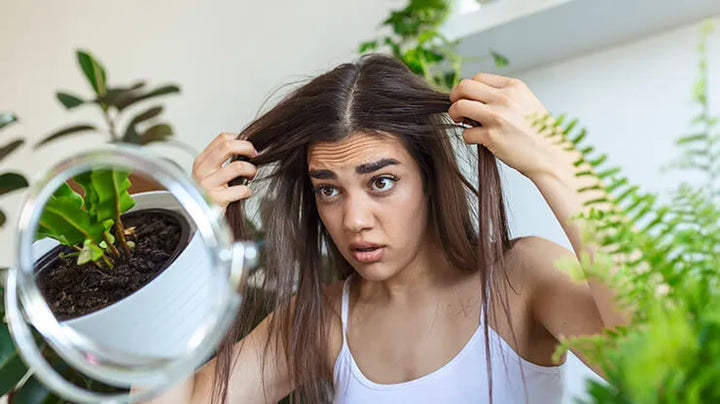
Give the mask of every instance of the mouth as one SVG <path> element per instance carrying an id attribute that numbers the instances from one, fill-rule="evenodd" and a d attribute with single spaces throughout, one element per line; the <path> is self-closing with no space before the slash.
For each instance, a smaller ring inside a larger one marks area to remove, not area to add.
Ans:
<path id="1" fill-rule="evenodd" d="M 369 263 L 376 262 L 381 260 L 384 254 L 385 246 L 380 245 L 372 243 L 352 243 L 350 246 L 351 253 L 354 258 L 358 261 L 364 263 Z"/>

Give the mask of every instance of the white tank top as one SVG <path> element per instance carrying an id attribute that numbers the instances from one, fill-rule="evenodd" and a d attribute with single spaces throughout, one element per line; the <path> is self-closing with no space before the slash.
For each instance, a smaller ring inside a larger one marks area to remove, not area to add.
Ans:
<path id="1" fill-rule="evenodd" d="M 343 337 L 343 344 L 334 366 L 333 380 L 335 393 L 333 404 L 368 404 L 427 403 L 488 403 L 488 386 L 486 356 L 482 321 L 468 342 L 448 363 L 427 375 L 405 382 L 390 384 L 382 384 L 374 382 L 365 377 L 353 358 L 347 343 L 346 331 L 348 322 L 349 290 L 352 274 L 344 283 L 341 314 Z M 544 404 L 561 403 L 564 391 L 564 365 L 549 367 L 534 364 L 520 357 L 493 329 L 489 327 L 489 337 L 492 373 L 493 403 L 497 404 L 530 403 Z M 523 372 L 525 380 L 526 391 L 523 386 Z"/>

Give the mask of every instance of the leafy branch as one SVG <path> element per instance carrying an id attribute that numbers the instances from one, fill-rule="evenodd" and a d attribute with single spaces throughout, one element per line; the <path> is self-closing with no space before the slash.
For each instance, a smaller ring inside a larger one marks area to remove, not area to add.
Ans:
<path id="1" fill-rule="evenodd" d="M 461 79 L 461 70 L 462 64 L 467 58 L 462 57 L 456 50 L 461 40 L 451 41 L 440 33 L 440 28 L 447 19 L 450 12 L 451 2 L 447 0 L 411 0 L 405 8 L 392 11 L 389 17 L 381 23 L 381 27 L 386 26 L 391 28 L 392 33 L 360 44 L 359 49 L 360 54 L 385 48 L 390 50 L 395 57 L 402 61 L 415 73 L 422 76 L 434 86 L 445 91 L 450 91 Z M 491 57 L 499 68 L 508 65 L 508 59 L 491 49 L 486 57 Z"/>
<path id="2" fill-rule="evenodd" d="M 587 202 L 586 209 L 575 215 L 584 227 L 583 242 L 597 247 L 594 258 L 560 261 L 557 265 L 577 280 L 599 279 L 616 292 L 616 301 L 620 309 L 631 309 L 630 325 L 603 330 L 599 335 L 564 338 L 555 354 L 555 360 L 570 347 L 577 347 L 592 362 L 602 367 L 608 379 L 607 385 L 589 381 L 588 391 L 593 403 L 693 403 L 720 402 L 720 365 L 720 283 L 720 208 L 717 204 L 717 191 L 711 186 L 700 187 L 684 183 L 671 193 L 668 202 L 662 203 L 656 194 L 641 191 L 639 186 L 631 184 L 618 167 L 607 166 L 607 155 L 598 153 L 585 141 L 586 129 L 577 129 L 577 119 L 565 123 L 565 115 L 554 119 L 546 116 L 533 122 L 541 132 L 567 144 L 567 149 L 581 152 L 575 166 L 591 168 L 577 172 L 577 176 L 596 176 L 598 184 L 578 191 L 583 192 L 600 191 L 602 196 Z M 710 135 L 700 140 L 676 142 L 687 162 L 694 162 L 676 168 L 699 170 L 712 178 L 715 162 L 697 144 L 709 147 L 717 145 Z M 707 129 L 713 126 L 707 111 L 706 84 L 695 86 L 696 101 L 702 100 L 704 119 L 696 119 Z M 701 61 L 701 76 L 705 77 L 706 65 Z M 703 43 L 708 31 L 703 27 Z M 702 77 L 698 83 L 707 83 Z"/>
<path id="3" fill-rule="evenodd" d="M 160 105 L 155 105 L 141 111 L 130 118 L 124 129 L 118 128 L 118 123 L 127 111 L 133 106 L 143 101 L 180 92 L 180 88 L 172 83 L 148 90 L 145 82 L 140 81 L 128 86 L 110 87 L 107 82 L 107 77 L 105 69 L 99 61 L 89 53 L 84 51 L 77 51 L 76 55 L 79 66 L 93 92 L 93 96 L 86 99 L 66 91 L 60 91 L 56 92 L 57 99 L 68 111 L 84 105 L 93 105 L 98 108 L 107 126 L 106 130 L 110 137 L 110 142 L 123 142 L 143 145 L 154 142 L 163 141 L 178 145 L 194 155 L 198 153 L 190 146 L 170 138 L 174 133 L 172 128 L 169 124 L 162 122 L 150 123 L 153 119 L 158 118 L 164 108 Z M 55 131 L 36 144 L 35 149 L 57 139 L 84 132 L 99 132 L 100 130 L 96 125 L 88 123 L 78 123 Z"/>

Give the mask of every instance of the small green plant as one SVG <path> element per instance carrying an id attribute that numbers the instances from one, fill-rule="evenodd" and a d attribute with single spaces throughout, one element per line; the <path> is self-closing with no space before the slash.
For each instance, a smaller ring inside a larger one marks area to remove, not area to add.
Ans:
<path id="1" fill-rule="evenodd" d="M 609 384 L 589 381 L 588 388 L 591 403 L 701 403 L 720 402 L 720 258 L 720 208 L 717 203 L 718 193 L 714 186 L 720 155 L 717 145 L 719 136 L 710 132 L 719 120 L 710 116 L 707 101 L 707 73 L 704 44 L 711 29 L 708 22 L 702 29 L 700 75 L 692 93 L 702 112 L 691 123 L 701 127 L 692 135 L 683 135 L 676 142 L 682 153 L 676 168 L 698 170 L 707 175 L 707 185 L 699 186 L 685 182 L 670 194 L 669 202 L 662 202 L 657 194 L 643 192 L 620 174 L 620 168 L 606 168 L 606 155 L 598 155 L 591 146 L 584 145 L 585 130 L 575 130 L 576 120 L 563 125 L 564 116 L 543 127 L 540 120 L 535 123 L 550 136 L 557 136 L 582 153 L 575 165 L 593 167 L 576 174 L 580 176 L 597 176 L 601 181 L 581 192 L 601 191 L 602 197 L 588 201 L 586 210 L 575 215 L 585 226 L 584 242 L 597 246 L 593 259 L 561 262 L 559 266 L 577 280 L 599 279 L 616 291 L 616 303 L 631 314 L 629 325 L 604 330 L 600 335 L 566 338 L 556 352 L 556 358 L 571 346 L 580 349 L 589 360 L 602 368 Z"/>
<path id="2" fill-rule="evenodd" d="M 72 177 L 84 190 L 84 197 L 73 190 L 64 182 L 53 194 L 44 207 L 35 239 L 50 237 L 65 245 L 70 246 L 78 251 L 62 256 L 78 256 L 77 264 L 81 265 L 91 261 L 99 265 L 99 261 L 104 262 L 109 269 L 113 269 L 113 258 L 118 257 L 123 253 L 129 255 L 135 243 L 127 240 L 125 236 L 132 233 L 133 229 L 125 229 L 120 216 L 136 204 L 128 192 L 131 183 L 128 178 L 130 172 L 104 169 L 89 171 Z M 115 234 L 110 233 L 115 225 Z M 114 246 L 117 240 L 118 247 Z"/>
<path id="3" fill-rule="evenodd" d="M 441 25 L 446 21 L 451 9 L 451 0 L 410 0 L 409 4 L 403 9 L 393 10 L 388 18 L 382 22 L 381 27 L 386 26 L 392 28 L 392 33 L 379 38 L 363 42 L 359 47 L 359 54 L 388 48 L 396 58 L 403 61 L 413 72 L 424 77 L 427 81 L 436 87 L 448 92 L 460 81 L 462 63 L 471 59 L 460 55 L 455 51 L 461 40 L 450 41 L 440 31 Z M 508 59 L 491 49 L 487 56 L 472 59 L 483 59 L 491 57 L 499 68 L 509 65 Z"/>
<path id="4" fill-rule="evenodd" d="M 174 133 L 172 127 L 164 122 L 148 123 L 159 117 L 164 108 L 160 105 L 154 105 L 137 113 L 128 120 L 125 115 L 135 105 L 143 101 L 158 97 L 181 92 L 179 86 L 172 84 L 164 85 L 151 90 L 146 89 L 146 83 L 140 81 L 128 86 L 109 87 L 106 71 L 102 65 L 91 53 L 84 51 L 76 51 L 78 63 L 94 94 L 87 99 L 65 91 L 56 92 L 57 99 L 68 111 L 84 105 L 94 105 L 99 109 L 107 126 L 106 130 L 110 137 L 110 142 L 121 142 L 145 145 L 154 142 L 164 142 L 178 146 L 186 150 L 194 156 L 198 153 L 190 146 L 171 138 Z M 36 148 L 60 138 L 84 132 L 99 133 L 100 129 L 95 125 L 87 123 L 78 123 L 53 132 L 35 145 Z M 117 123 L 122 120 L 128 121 L 124 130 L 119 130 Z"/>

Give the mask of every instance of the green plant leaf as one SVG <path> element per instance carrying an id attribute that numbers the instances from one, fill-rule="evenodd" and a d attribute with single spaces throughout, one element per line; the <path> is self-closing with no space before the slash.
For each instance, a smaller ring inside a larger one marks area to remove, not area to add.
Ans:
<path id="1" fill-rule="evenodd" d="M 141 140 L 140 136 L 137 132 L 135 126 L 133 126 L 129 125 L 126 130 L 121 140 L 122 142 L 136 144 L 141 144 Z"/>
<path id="2" fill-rule="evenodd" d="M 1 129 L 13 123 L 18 121 L 18 119 L 16 115 L 12 113 L 0 113 L 0 129 Z"/>
<path id="3" fill-rule="evenodd" d="M 172 129 L 169 125 L 165 124 L 157 124 L 147 129 L 140 137 L 140 144 L 144 145 L 153 142 L 157 141 L 161 141 L 173 135 Z"/>
<path id="4" fill-rule="evenodd" d="M 97 218 L 96 209 L 97 211 L 98 198 L 97 194 L 91 180 L 91 174 L 90 170 L 85 172 L 81 173 L 74 176 L 73 179 L 76 182 L 82 187 L 84 192 L 83 201 L 83 209 L 88 212 L 92 217 Z"/>
<path id="5" fill-rule="evenodd" d="M 157 116 L 163 111 L 163 106 L 155 106 L 135 116 L 129 123 L 121 140 L 126 143 L 141 144 L 142 140 L 141 136 L 137 131 L 137 124 Z"/>
<path id="6" fill-rule="evenodd" d="M 97 221 L 103 222 L 109 219 L 115 219 L 135 205 L 135 202 L 127 191 L 131 184 L 129 179 L 130 171 L 108 170 L 96 170 L 91 173 L 91 177 L 98 196 L 97 215 Z"/>
<path id="7" fill-rule="evenodd" d="M 76 134 L 82 132 L 93 131 L 97 130 L 95 126 L 87 124 L 76 125 L 62 129 L 51 134 L 33 146 L 35 149 L 47 143 L 57 139 L 63 137 Z"/>
<path id="8" fill-rule="evenodd" d="M 134 98 L 142 95 L 142 90 L 147 83 L 140 81 L 128 87 L 118 87 L 108 88 L 106 94 L 98 97 L 94 100 L 92 102 L 100 105 L 107 104 L 117 107 L 118 104 L 123 104 Z"/>
<path id="9" fill-rule="evenodd" d="M 56 96 L 58 100 L 59 100 L 66 109 L 71 109 L 81 105 L 85 103 L 84 100 L 74 95 L 64 92 L 57 91 Z"/>
<path id="10" fill-rule="evenodd" d="M 494 62 L 497 67 L 505 67 L 509 65 L 509 59 L 506 57 L 493 50 L 489 50 L 490 54 L 492 57 Z"/>
<path id="11" fill-rule="evenodd" d="M 6 323 L 0 321 L 0 397 L 8 393 L 11 389 L 15 387 L 25 374 L 29 370 L 20 357 L 13 343 L 8 327 Z"/>
<path id="12" fill-rule="evenodd" d="M 165 85 L 147 93 L 143 94 L 123 100 L 117 102 L 115 105 L 120 112 L 129 106 L 139 102 L 147 99 L 156 97 L 180 92 L 180 88 L 175 85 Z"/>
<path id="13" fill-rule="evenodd" d="M 104 250 L 96 244 L 90 240 L 85 239 L 83 243 L 83 247 L 78 257 L 77 264 L 82 265 L 88 262 L 92 261 L 96 261 L 103 256 Z M 104 241 L 101 243 L 105 243 Z"/>
<path id="14" fill-rule="evenodd" d="M 41 215 L 39 233 L 53 238 L 66 245 L 78 245 L 86 239 L 90 239 L 98 243 L 102 241 L 103 237 L 104 227 L 99 223 L 86 211 L 82 209 L 83 200 L 81 196 L 71 189 L 67 183 L 63 183 L 48 201 Z"/>
<path id="15" fill-rule="evenodd" d="M 13 404 L 58 404 L 64 401 L 53 393 L 33 375 L 21 387 L 13 396 L 12 401 Z"/>
<path id="16" fill-rule="evenodd" d="M 7 156 L 23 144 L 24 144 L 24 140 L 22 139 L 15 139 L 5 146 L 3 146 L 0 150 L 0 161 L 1 161 Z"/>
<path id="17" fill-rule="evenodd" d="M 5 194 L 28 186 L 28 182 L 23 175 L 16 173 L 5 173 L 0 175 L 0 196 Z"/>
<path id="18" fill-rule="evenodd" d="M 378 44 L 377 40 L 370 40 L 372 41 L 367 41 L 360 44 L 358 52 L 362 54 L 363 53 L 376 50 L 378 46 Z"/>
<path id="19" fill-rule="evenodd" d="M 157 106 L 150 108 L 143 112 L 135 116 L 131 121 L 130 125 L 135 125 L 146 120 L 153 118 L 159 115 L 163 110 L 163 106 Z"/>
<path id="20" fill-rule="evenodd" d="M 104 69 L 100 63 L 88 52 L 82 51 L 77 51 L 76 55 L 81 68 L 85 76 L 96 94 L 100 96 L 106 94 L 106 74 Z"/>

